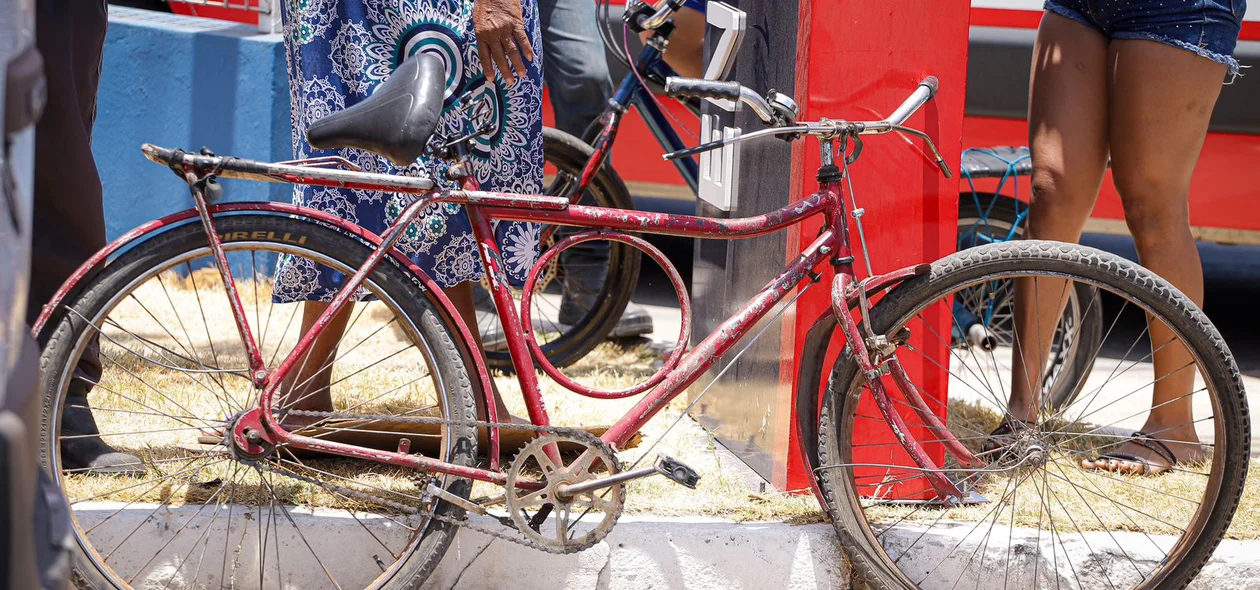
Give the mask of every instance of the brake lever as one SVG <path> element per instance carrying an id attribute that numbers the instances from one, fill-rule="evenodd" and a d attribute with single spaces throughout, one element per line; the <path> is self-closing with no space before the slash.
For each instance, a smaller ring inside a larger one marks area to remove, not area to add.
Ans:
<path id="1" fill-rule="evenodd" d="M 889 129 L 909 134 L 920 138 L 924 140 L 934 155 L 937 164 L 946 178 L 953 179 L 952 173 L 945 160 L 932 140 L 925 132 L 900 125 L 889 125 Z"/>
<path id="2" fill-rule="evenodd" d="M 675 160 L 720 148 L 731 144 L 754 140 L 762 137 L 784 135 L 811 133 L 820 129 L 816 124 L 800 124 L 784 127 L 769 127 L 729 139 L 724 138 L 662 155 L 665 160 Z"/>

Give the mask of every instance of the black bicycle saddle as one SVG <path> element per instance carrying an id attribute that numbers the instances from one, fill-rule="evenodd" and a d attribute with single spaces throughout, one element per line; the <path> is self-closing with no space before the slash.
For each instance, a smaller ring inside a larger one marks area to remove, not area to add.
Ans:
<path id="1" fill-rule="evenodd" d="M 445 72 L 442 60 L 431 53 L 417 53 L 403 62 L 370 96 L 357 104 L 312 123 L 306 133 L 309 144 L 316 149 L 355 148 L 379 154 L 401 167 L 408 166 L 423 154 L 442 113 L 445 83 Z"/>

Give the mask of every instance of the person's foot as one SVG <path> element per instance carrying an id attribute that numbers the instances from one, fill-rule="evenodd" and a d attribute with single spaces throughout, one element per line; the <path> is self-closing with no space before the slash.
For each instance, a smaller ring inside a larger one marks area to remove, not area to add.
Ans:
<path id="1" fill-rule="evenodd" d="M 653 321 L 651 316 L 646 309 L 629 301 L 618 323 L 609 334 L 609 338 L 629 338 L 643 336 L 650 334 L 654 331 Z"/>
<path id="2" fill-rule="evenodd" d="M 642 336 L 652 333 L 654 329 L 652 317 L 645 308 L 629 301 L 618 322 L 610 332 L 607 338 L 614 339 L 629 338 Z M 565 326 L 573 326 L 583 318 L 587 312 L 595 303 L 595 296 L 576 294 L 567 289 L 562 297 L 557 319 L 559 323 Z"/>
<path id="3" fill-rule="evenodd" d="M 1080 463 L 1082 469 L 1104 471 L 1121 474 L 1134 475 L 1159 475 L 1167 472 L 1180 464 L 1201 462 L 1206 459 L 1207 455 L 1192 428 L 1180 431 L 1147 426 L 1148 430 L 1134 432 L 1128 441 L 1116 448 L 1097 457 L 1084 459 Z M 1153 435 L 1147 432 L 1159 433 Z"/>
<path id="4" fill-rule="evenodd" d="M 132 476 L 132 477 L 144 475 L 144 464 L 138 456 L 119 451 L 102 440 L 86 397 L 78 396 L 68 396 L 62 418 L 60 447 L 62 468 L 82 473 Z"/>

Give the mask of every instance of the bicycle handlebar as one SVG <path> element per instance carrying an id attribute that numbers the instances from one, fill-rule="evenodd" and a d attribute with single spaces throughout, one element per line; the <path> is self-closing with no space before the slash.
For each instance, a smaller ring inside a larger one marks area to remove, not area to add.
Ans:
<path id="1" fill-rule="evenodd" d="M 638 17 L 636 24 L 641 28 L 645 30 L 654 30 L 666 23 L 673 14 L 681 9 L 685 5 L 685 0 L 668 0 L 664 5 L 653 14 L 649 16 L 645 15 Z"/>
<path id="2" fill-rule="evenodd" d="M 668 96 L 724 99 L 733 101 L 739 100 L 744 89 L 737 81 L 721 81 L 691 78 L 685 78 L 672 76 L 667 78 L 665 82 L 664 91 Z"/>
<path id="3" fill-rule="evenodd" d="M 693 96 L 734 100 L 749 104 L 764 122 L 774 126 L 729 139 L 722 139 L 663 155 L 665 159 L 672 160 L 693 155 L 728 145 L 771 135 L 810 135 L 828 139 L 844 134 L 855 136 L 884 134 L 896 131 L 910 134 L 925 140 L 946 178 L 952 178 L 952 173 L 931 138 L 924 132 L 903 126 L 909 118 L 936 95 L 940 81 L 934 76 L 929 76 L 922 80 L 906 100 L 886 118 L 878 121 L 848 121 L 823 119 L 819 121 L 787 125 L 774 116 L 774 110 L 765 98 L 754 91 L 735 82 L 729 82 L 671 77 L 666 80 L 665 92 L 671 96 Z"/>
<path id="4" fill-rule="evenodd" d="M 770 102 L 756 92 L 734 81 L 719 81 L 703 79 L 677 77 L 671 76 L 666 79 L 664 91 L 668 96 L 679 98 L 688 97 L 720 99 L 741 102 L 750 107 L 765 124 L 775 125 L 781 122 Z"/>
<path id="5" fill-rule="evenodd" d="M 929 76 L 921 81 L 914 91 L 892 114 L 887 117 L 886 121 L 893 125 L 901 125 L 920 108 L 935 97 L 939 86 L 938 79 L 934 76 Z"/>

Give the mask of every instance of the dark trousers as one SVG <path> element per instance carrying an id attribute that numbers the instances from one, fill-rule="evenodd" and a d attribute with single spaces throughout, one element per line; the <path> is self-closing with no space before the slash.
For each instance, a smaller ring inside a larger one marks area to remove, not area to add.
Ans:
<path id="1" fill-rule="evenodd" d="M 588 0 L 539 0 L 543 45 L 543 75 L 549 90 L 557 128 L 580 139 L 601 114 L 613 92 L 613 85 L 609 76 L 604 45 L 599 36 L 597 15 L 594 4 Z M 560 323 L 576 323 L 593 304 L 607 277 L 610 254 L 608 242 L 594 241 L 577 245 L 561 253 L 560 259 L 565 291 L 560 310 Z M 556 233 L 556 241 L 579 232 L 583 229 L 560 227 Z M 598 205 L 588 198 L 580 204 Z"/>
<path id="2" fill-rule="evenodd" d="M 37 0 L 36 44 L 44 59 L 47 84 L 47 105 L 36 128 L 36 149 L 31 272 L 27 323 L 33 323 L 43 306 L 76 268 L 106 244 L 101 184 L 91 149 L 92 129 L 96 112 L 96 98 L 107 23 L 106 3 L 102 0 Z"/>
<path id="3" fill-rule="evenodd" d="M 74 271 L 106 243 L 101 184 L 91 148 L 91 142 L 103 48 L 108 20 L 105 0 L 37 0 L 36 44 L 44 59 L 47 88 L 46 107 L 36 127 L 32 257 L 27 316 L 28 324 L 33 324 L 43 306 Z M 100 374 L 99 360 L 93 345 L 80 359 L 79 370 L 93 383 Z M 71 395 L 87 394 L 84 380 L 76 379 Z M 39 345 L 45 345 L 51 329 L 39 336 Z"/>

